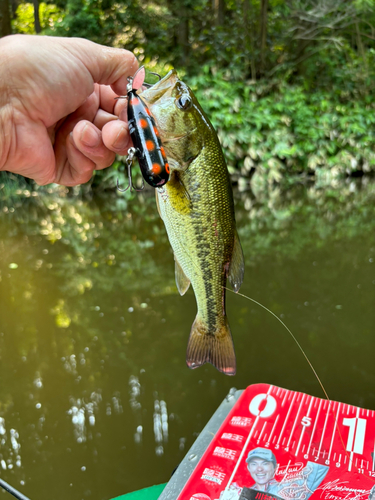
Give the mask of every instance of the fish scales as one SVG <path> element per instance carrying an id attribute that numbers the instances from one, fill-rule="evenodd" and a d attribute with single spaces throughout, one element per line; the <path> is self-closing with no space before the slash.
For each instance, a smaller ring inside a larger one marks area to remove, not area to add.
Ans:
<path id="1" fill-rule="evenodd" d="M 157 198 L 160 215 L 164 222 L 176 261 L 176 284 L 182 296 L 191 283 L 196 297 L 198 312 L 191 330 L 187 352 L 187 363 L 190 368 L 195 368 L 209 361 L 225 374 L 235 374 L 236 364 L 233 343 L 225 311 L 225 287 L 228 276 L 234 290 L 238 291 L 244 274 L 243 257 L 235 225 L 234 206 L 229 175 L 216 133 L 189 88 L 179 80 L 176 73 L 172 71 L 160 82 L 142 94 L 148 105 L 159 129 L 171 168 L 170 182 L 157 190 Z"/>
<path id="2" fill-rule="evenodd" d="M 229 262 L 233 247 L 233 232 L 230 227 L 230 217 L 222 217 L 223 213 L 232 212 L 233 202 L 222 190 L 226 180 L 219 175 L 214 177 L 205 175 L 203 167 L 207 160 L 207 154 L 203 153 L 192 162 L 188 170 L 180 176 L 186 191 L 190 194 L 191 200 L 189 204 L 194 208 L 177 212 L 173 198 L 184 196 L 183 189 L 179 182 L 165 186 L 171 203 L 159 203 L 163 219 L 166 224 L 170 241 L 178 262 L 193 285 L 198 304 L 198 312 L 207 321 L 210 333 L 219 320 L 217 311 L 223 308 L 223 289 L 226 279 L 221 259 L 217 259 L 216 255 L 222 255 L 225 261 Z M 198 300 L 204 296 L 205 300 Z M 230 210 L 226 210 L 227 204 Z"/>

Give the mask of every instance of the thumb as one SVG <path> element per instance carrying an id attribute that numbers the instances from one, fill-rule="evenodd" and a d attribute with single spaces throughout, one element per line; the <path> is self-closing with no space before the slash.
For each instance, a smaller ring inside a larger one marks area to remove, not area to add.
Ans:
<path id="1" fill-rule="evenodd" d="M 118 96 L 126 93 L 127 79 L 128 76 L 133 76 L 138 68 L 138 63 L 136 58 L 132 52 L 122 49 L 103 46 L 85 39 L 75 38 L 65 38 L 61 40 L 68 50 L 83 63 L 92 76 L 94 83 L 109 85 Z"/>

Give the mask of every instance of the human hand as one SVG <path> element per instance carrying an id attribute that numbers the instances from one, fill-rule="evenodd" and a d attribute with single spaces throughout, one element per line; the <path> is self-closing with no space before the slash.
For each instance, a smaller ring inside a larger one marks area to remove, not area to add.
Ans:
<path id="1" fill-rule="evenodd" d="M 14 35 L 0 39 L 0 170 L 5 170 L 34 179 L 39 184 L 58 183 L 69 187 L 87 182 L 95 169 L 102 169 L 112 164 L 116 153 L 124 155 L 131 144 L 127 124 L 117 118 L 126 105 L 125 100 L 115 100 L 116 95 L 126 94 L 127 76 L 134 74 L 138 67 L 135 56 L 130 51 L 105 47 L 83 39 L 19 35 Z"/>

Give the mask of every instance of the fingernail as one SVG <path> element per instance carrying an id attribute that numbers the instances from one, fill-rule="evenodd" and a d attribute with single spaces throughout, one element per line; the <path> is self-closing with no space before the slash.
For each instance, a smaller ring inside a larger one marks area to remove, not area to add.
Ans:
<path id="1" fill-rule="evenodd" d="M 118 133 L 116 138 L 113 143 L 113 147 L 117 149 L 121 149 L 125 147 L 127 144 L 128 140 L 128 136 L 127 131 L 125 127 L 121 127 L 121 128 Z"/>
<path id="2" fill-rule="evenodd" d="M 84 129 L 82 130 L 81 137 L 81 142 L 85 145 L 89 147 L 95 147 L 99 145 L 100 140 L 100 136 L 98 132 L 92 127 L 85 125 Z"/>

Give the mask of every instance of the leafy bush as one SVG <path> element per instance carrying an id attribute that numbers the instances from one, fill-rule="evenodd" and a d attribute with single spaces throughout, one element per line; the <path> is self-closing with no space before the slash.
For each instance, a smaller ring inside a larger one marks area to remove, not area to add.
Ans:
<path id="1" fill-rule="evenodd" d="M 35 34 L 34 19 L 34 5 L 31 3 L 20 3 L 17 8 L 16 16 L 13 22 L 13 28 L 17 33 L 28 34 Z M 39 12 L 41 28 L 44 29 L 48 29 L 56 23 L 62 17 L 62 12 L 60 8 L 53 4 L 48 4 L 42 1 L 39 6 Z"/>
<path id="2" fill-rule="evenodd" d="M 301 83 L 289 84 L 284 81 L 270 80 L 257 83 L 249 81 L 233 81 L 225 71 L 212 72 L 206 67 L 202 74 L 188 79 L 197 97 L 217 131 L 222 144 L 232 173 L 238 171 L 244 175 L 257 171 L 270 180 L 278 181 L 293 174 L 310 174 L 330 170 L 335 174 L 351 175 L 355 172 L 367 172 L 375 170 L 375 137 L 374 133 L 375 115 L 375 106 L 370 95 L 358 96 L 354 99 L 344 91 L 338 92 L 336 88 L 329 90 L 321 88 L 307 91 Z"/>

